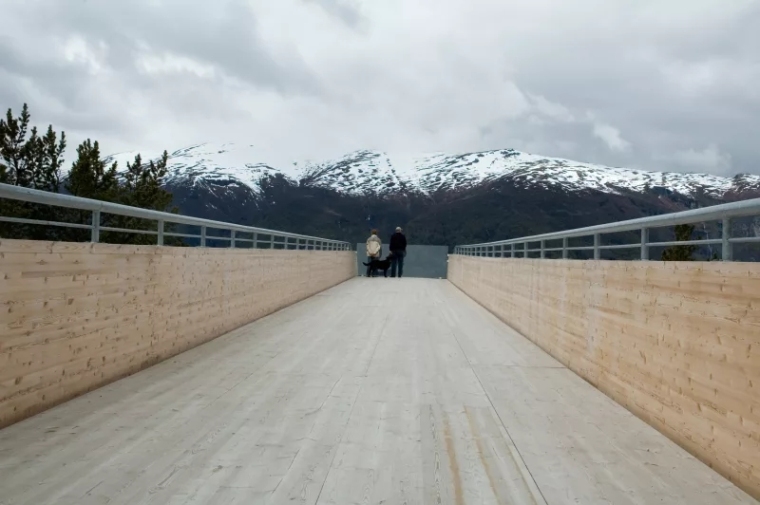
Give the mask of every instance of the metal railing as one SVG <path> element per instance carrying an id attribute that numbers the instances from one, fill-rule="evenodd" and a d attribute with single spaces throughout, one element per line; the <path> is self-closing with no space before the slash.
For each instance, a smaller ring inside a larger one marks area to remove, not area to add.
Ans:
<path id="1" fill-rule="evenodd" d="M 349 251 L 351 246 L 348 242 L 279 231 L 233 224 L 225 222 L 203 219 L 78 197 L 26 188 L 0 183 L 0 199 L 6 199 L 91 212 L 91 224 L 84 224 L 4 216 L 0 215 L 0 222 L 22 224 L 41 225 L 90 230 L 92 242 L 100 242 L 100 232 L 111 232 L 155 235 L 157 245 L 163 246 L 165 237 L 189 238 L 198 239 L 201 247 L 206 247 L 209 240 L 213 240 L 227 242 L 232 249 L 242 244 L 251 244 L 254 249 L 263 245 L 268 249 L 320 250 L 335 251 Z M 107 227 L 102 225 L 102 214 L 131 217 L 156 222 L 155 230 Z M 166 229 L 166 224 L 176 224 L 197 227 L 201 230 L 198 234 L 173 232 Z M 207 234 L 208 230 L 229 232 L 229 236 Z M 260 239 L 262 235 L 269 238 Z"/>
<path id="2" fill-rule="evenodd" d="M 721 260 L 726 261 L 733 261 L 733 248 L 735 244 L 760 243 L 760 237 L 731 237 L 732 219 L 743 217 L 760 216 L 760 198 L 684 211 L 564 231 L 493 242 L 456 246 L 453 254 L 473 256 L 500 257 L 528 257 L 532 253 L 539 253 L 541 258 L 545 258 L 549 252 L 562 252 L 562 259 L 567 259 L 569 251 L 593 251 L 593 259 L 601 259 L 601 251 L 620 249 L 640 249 L 640 260 L 648 260 L 651 247 L 664 247 L 694 245 L 720 245 L 722 252 Z M 691 224 L 714 221 L 720 222 L 721 237 L 713 239 L 699 239 L 684 241 L 670 241 L 650 242 L 650 231 L 654 229 L 685 224 Z M 605 235 L 639 230 L 641 238 L 640 242 L 620 244 L 602 244 L 601 237 Z M 593 237 L 593 246 L 570 246 L 569 239 Z M 561 241 L 561 247 L 548 247 L 547 242 Z"/>

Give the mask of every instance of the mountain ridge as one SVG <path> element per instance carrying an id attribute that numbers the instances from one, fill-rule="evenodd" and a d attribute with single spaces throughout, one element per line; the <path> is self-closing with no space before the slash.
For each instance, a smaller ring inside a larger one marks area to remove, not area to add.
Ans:
<path id="1" fill-rule="evenodd" d="M 706 194 L 714 198 L 722 198 L 733 192 L 760 191 L 760 175 L 741 175 L 726 177 L 709 174 L 649 171 L 607 166 L 533 154 L 507 149 L 454 154 L 436 153 L 396 158 L 384 152 L 368 150 L 355 151 L 336 159 L 319 162 L 295 162 L 287 168 L 279 168 L 256 159 L 257 154 L 254 145 L 204 143 L 179 149 L 169 154 L 167 185 L 203 181 L 224 181 L 227 186 L 243 184 L 259 195 L 261 177 L 281 176 L 295 183 L 334 190 L 340 193 L 358 195 L 371 193 L 381 195 L 417 192 L 429 195 L 439 192 L 469 188 L 507 176 L 519 185 L 556 186 L 568 191 L 592 190 L 615 194 L 631 191 L 642 192 L 658 187 L 684 195 Z M 108 157 L 107 161 L 118 161 L 120 170 L 126 169 L 126 161 L 131 161 L 136 153 L 119 153 Z M 158 155 L 145 155 L 145 159 L 155 159 Z"/>
<path id="2" fill-rule="evenodd" d="M 604 166 L 524 153 L 510 149 L 458 154 L 435 153 L 430 155 L 398 157 L 372 150 L 354 151 L 334 160 L 298 162 L 283 167 L 259 158 L 255 145 L 199 144 L 172 152 L 164 187 L 173 194 L 173 203 L 182 214 L 221 221 L 356 242 L 364 241 L 370 228 L 379 228 L 383 237 L 397 226 L 403 226 L 411 243 L 449 245 L 493 241 L 600 224 L 706 206 L 760 196 L 760 176 L 740 175 L 730 178 L 704 174 L 655 172 Z M 737 236 L 760 233 L 760 218 L 734 224 Z M 702 224 L 695 233 L 700 236 L 714 238 L 719 231 L 714 224 Z M 118 162 L 122 172 L 135 153 L 123 153 L 107 158 Z M 674 238 L 670 229 L 652 231 L 665 240 Z M 760 261 L 760 250 L 740 254 Z M 709 259 L 715 252 L 708 248 L 699 254 Z M 615 252 L 616 259 L 628 252 Z M 143 159 L 157 158 L 143 153 Z"/>

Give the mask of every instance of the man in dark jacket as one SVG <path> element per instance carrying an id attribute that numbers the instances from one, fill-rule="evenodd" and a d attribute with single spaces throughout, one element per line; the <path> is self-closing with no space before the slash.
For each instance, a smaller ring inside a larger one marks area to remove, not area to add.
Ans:
<path id="1" fill-rule="evenodd" d="M 394 234 L 390 237 L 389 249 L 392 255 L 391 258 L 391 277 L 395 277 L 398 269 L 398 277 L 401 278 L 403 274 L 403 267 L 407 244 L 406 237 L 403 235 L 401 227 L 397 227 Z"/>

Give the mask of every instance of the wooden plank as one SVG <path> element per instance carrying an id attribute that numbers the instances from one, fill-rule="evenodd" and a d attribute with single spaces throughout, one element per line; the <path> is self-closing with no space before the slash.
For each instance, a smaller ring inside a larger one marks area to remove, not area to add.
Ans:
<path id="1" fill-rule="evenodd" d="M 352 277 L 353 253 L 270 252 L 217 249 L 198 249 L 2 240 L 0 244 L 0 390 L 0 425 L 1 427 L 192 347 Z"/>
<path id="2" fill-rule="evenodd" d="M 112 505 L 243 503 L 347 504 L 564 504 L 576 499 L 583 503 L 664 503 L 723 504 L 752 503 L 751 498 L 580 378 L 444 281 L 355 279 L 239 328 L 223 336 L 0 431 L 0 502 L 68 505 L 108 503 Z M 113 356 L 101 370 L 115 374 L 133 355 Z M 54 389 L 79 388 L 77 383 L 37 391 L 24 400 Z M 198 326 L 203 320 L 184 313 Z M 87 382 L 89 369 L 76 380 Z M 715 433 L 716 441 L 731 434 Z"/>
<path id="3" fill-rule="evenodd" d="M 756 434 L 760 419 L 760 268 L 757 264 L 735 263 L 687 263 L 486 259 L 451 256 L 449 279 L 467 294 L 575 372 L 756 497 L 760 497 L 760 440 Z"/>

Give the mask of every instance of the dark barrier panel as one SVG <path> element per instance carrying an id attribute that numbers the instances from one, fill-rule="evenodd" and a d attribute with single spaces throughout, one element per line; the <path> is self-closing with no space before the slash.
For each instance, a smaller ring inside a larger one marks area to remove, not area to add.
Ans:
<path id="1" fill-rule="evenodd" d="M 404 262 L 404 277 L 433 278 L 438 278 L 445 279 L 447 275 L 448 246 L 418 245 L 408 245 L 407 252 Z M 358 275 L 362 276 L 366 275 L 366 267 L 362 263 L 367 262 L 366 249 L 366 243 L 359 243 L 357 246 L 357 259 Z M 382 257 L 384 259 L 389 255 L 388 244 L 383 244 Z M 382 277 L 383 274 L 381 270 L 378 274 Z M 391 275 L 390 268 L 387 276 Z"/>

